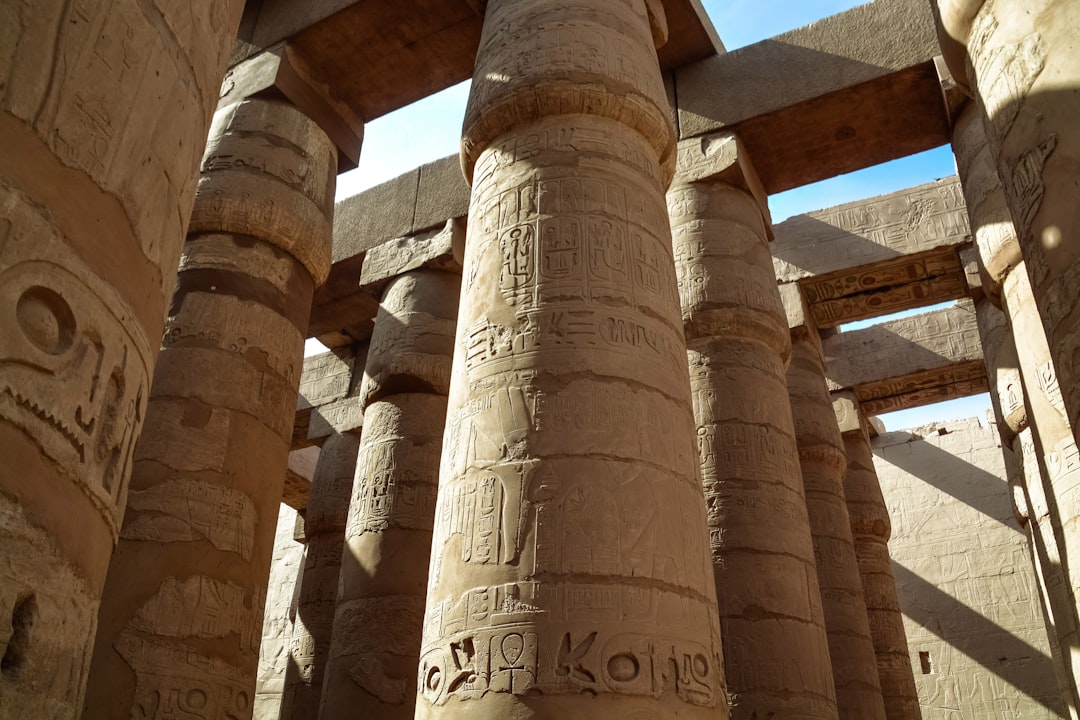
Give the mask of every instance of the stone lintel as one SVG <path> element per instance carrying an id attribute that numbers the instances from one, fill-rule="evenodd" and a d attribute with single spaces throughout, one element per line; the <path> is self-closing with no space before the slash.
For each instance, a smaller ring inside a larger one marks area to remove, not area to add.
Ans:
<path id="1" fill-rule="evenodd" d="M 933 58 L 940 54 L 930 3 L 923 0 L 878 0 L 749 46 L 688 65 L 677 72 L 679 126 L 684 138 L 723 129 L 737 131 L 750 150 L 767 191 L 773 193 L 948 143 L 949 119 Z"/>
<path id="2" fill-rule="evenodd" d="M 293 450 L 289 454 L 286 478 L 281 502 L 299 511 L 306 508 L 310 494 L 311 484 L 320 448 L 312 446 Z"/>
<path id="3" fill-rule="evenodd" d="M 855 331 L 834 333 L 823 340 L 829 390 L 851 389 L 862 405 L 864 415 L 878 414 L 986 391 L 987 383 L 973 305 L 970 300 L 962 300 L 954 307 L 888 322 Z"/>
<path id="4" fill-rule="evenodd" d="M 679 141 L 677 151 L 676 182 L 719 182 L 744 190 L 756 200 L 763 217 L 768 239 L 772 240 L 772 224 L 768 204 L 768 195 L 760 180 L 745 146 L 734 133 L 719 132 Z"/>
<path id="5" fill-rule="evenodd" d="M 318 445 L 333 433 L 356 431 L 362 427 L 363 415 L 359 402 L 360 382 L 366 357 L 366 346 L 361 345 L 358 350 L 354 347 L 340 347 L 330 351 L 305 358 L 298 397 L 292 444 L 293 450 L 312 445 Z"/>
<path id="6" fill-rule="evenodd" d="M 287 39 L 322 77 L 334 79 L 336 97 L 349 104 L 365 120 L 371 120 L 471 77 L 483 23 L 483 3 L 479 0 L 396 0 L 392 2 L 360 2 L 356 0 L 263 0 L 248 12 L 234 56 L 234 62 Z M 658 51 L 661 68 L 670 70 L 723 51 L 723 47 L 699 0 L 661 0 L 670 38 Z"/>
<path id="7" fill-rule="evenodd" d="M 368 251 L 361 270 L 360 284 L 361 290 L 377 298 L 381 296 L 383 289 L 395 277 L 414 270 L 425 269 L 441 270 L 460 273 L 465 241 L 465 218 L 451 218 L 443 227 L 388 241 Z"/>
<path id="8" fill-rule="evenodd" d="M 248 97 L 259 95 L 286 99 L 319 125 L 327 134 L 338 150 L 338 172 L 356 168 L 363 137 L 363 120 L 352 111 L 349 106 L 334 97 L 329 86 L 286 44 L 282 43 L 253 56 L 230 68 L 223 83 L 219 109 L 238 103 Z"/>

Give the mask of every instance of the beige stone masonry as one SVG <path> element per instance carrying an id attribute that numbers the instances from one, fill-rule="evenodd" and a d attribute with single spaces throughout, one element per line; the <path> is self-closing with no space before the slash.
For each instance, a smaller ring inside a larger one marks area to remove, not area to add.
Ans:
<path id="1" fill-rule="evenodd" d="M 959 183 L 954 177 L 893 193 L 796 216 L 776 225 L 772 248 L 777 279 L 782 282 L 799 281 L 819 327 L 828 327 L 965 296 L 968 292 L 956 250 L 970 241 L 970 231 Z"/>
<path id="2" fill-rule="evenodd" d="M 155 5 L 131 0 L 78 4 L 46 0 L 32 3 L 3 2 L 0 9 L 0 433 L 0 719 L 76 718 L 81 708 L 101 591 L 124 511 L 135 443 L 140 435 L 166 307 L 192 206 L 199 162 L 242 2 Z"/>
<path id="3" fill-rule="evenodd" d="M 1066 717 L 1054 683 L 1051 652 L 1025 538 L 1013 514 L 997 430 L 973 418 L 883 434 L 873 440 L 874 461 L 893 526 L 889 547 L 923 718 L 934 720 L 962 717 L 994 719 L 1012 717 L 1052 720 Z"/>
<path id="4" fill-rule="evenodd" d="M 1066 0 L 939 0 L 942 44 L 955 77 L 974 94 L 985 121 L 991 156 L 998 170 L 1040 318 L 1060 382 L 1061 400 L 1075 439 L 1080 425 L 1080 302 L 1080 244 L 1077 237 L 1080 225 L 1076 211 L 1077 166 L 1080 161 L 1080 131 L 1075 120 L 1080 114 L 1080 96 L 1075 90 L 1080 73 L 1080 4 Z"/>
<path id="5" fill-rule="evenodd" d="M 199 230 L 189 233 L 148 406 L 144 439 L 137 445 L 128 508 L 106 582 L 84 718 L 126 718 L 137 712 L 156 714 L 183 712 L 188 705 L 211 717 L 252 712 L 265 591 L 292 430 L 307 319 L 315 280 L 328 273 L 336 152 L 325 133 L 311 120 L 285 102 L 251 99 L 219 110 L 204 162 L 192 225 Z M 219 163 L 221 157 L 247 158 L 245 165 Z"/>
<path id="6" fill-rule="evenodd" d="M 677 177 L 668 197 L 690 370 L 702 481 L 705 492 L 732 718 L 743 720 L 773 715 L 837 719 L 836 698 L 803 488 L 784 372 L 790 349 L 790 339 L 768 249 L 769 226 L 765 194 L 739 140 L 729 135 L 680 142 Z"/>
<path id="7" fill-rule="evenodd" d="M 323 720 L 353 718 L 358 713 L 389 719 L 411 720 L 414 714 L 416 669 L 419 661 L 424 602 L 438 482 L 438 454 L 441 447 L 461 276 L 412 262 L 418 258 L 453 257 L 437 235 L 426 250 L 416 241 L 411 247 L 415 252 L 396 253 L 393 264 L 370 252 L 365 260 L 366 280 L 384 289 L 357 400 L 365 419 L 349 500 L 342 505 L 348 515 L 333 632 L 320 715 Z M 406 271 L 395 277 L 386 276 L 399 268 Z"/>
<path id="8" fill-rule="evenodd" d="M 659 2 L 594 0 L 569 5 L 553 0 L 489 0 L 463 134 L 462 165 L 473 186 L 432 553 L 417 698 L 417 718 L 518 717 L 589 719 L 638 714 L 656 718 L 725 718 L 726 697 L 702 492 L 695 465 L 686 360 L 664 195 L 675 165 L 675 136 L 653 43 L 665 30 Z"/>
<path id="9" fill-rule="evenodd" d="M 302 515 L 305 548 L 303 567 L 298 583 L 298 590 L 281 705 L 280 720 L 317 720 L 332 632 L 348 509 L 359 444 L 359 433 L 344 432 L 331 435 L 323 444 L 312 482 L 310 500 Z"/>
<path id="10" fill-rule="evenodd" d="M 883 323 L 859 330 L 831 334 L 823 340 L 829 390 L 854 389 L 865 412 L 877 414 L 941 401 L 949 398 L 986 392 L 987 384 L 974 308 L 970 300 L 962 300 L 954 307 Z"/>
<path id="11" fill-rule="evenodd" d="M 843 439 L 847 463 L 844 490 L 876 657 L 879 679 L 888 720 L 917 720 L 922 717 L 893 571 L 888 542 L 892 531 L 891 519 L 876 472 L 864 411 L 851 392 L 833 393 L 834 408 Z"/>
<path id="12" fill-rule="evenodd" d="M 847 467 L 844 445 L 826 382 L 820 339 L 797 284 L 785 284 L 781 288 L 792 339 L 792 359 L 786 375 L 813 544 L 837 697 L 838 716 L 843 720 L 885 720 L 885 711 L 861 579 L 844 492 L 843 482 Z"/>

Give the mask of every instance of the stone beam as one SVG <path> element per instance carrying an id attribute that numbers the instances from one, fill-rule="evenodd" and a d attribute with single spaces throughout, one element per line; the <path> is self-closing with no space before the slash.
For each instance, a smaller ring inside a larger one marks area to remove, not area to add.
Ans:
<path id="1" fill-rule="evenodd" d="M 368 121 L 471 77 L 479 43 L 485 3 L 480 0 L 396 0 L 392 2 L 360 2 L 356 0 L 312 0 L 300 3 L 290 0 L 263 0 L 249 5 L 233 57 L 235 62 L 285 40 L 319 77 L 334 79 L 334 94 Z M 658 52 L 661 68 L 669 70 L 723 51 L 723 46 L 698 0 L 663 0 L 670 40 Z"/>
<path id="2" fill-rule="evenodd" d="M 677 71 L 675 80 L 680 131 L 684 138 L 724 129 L 736 132 L 745 142 L 768 192 L 774 193 L 948 143 L 950 123 L 934 58 L 940 53 L 930 4 L 924 0 L 878 0 L 730 53 L 707 58 Z"/>
<path id="3" fill-rule="evenodd" d="M 304 510 L 307 506 L 310 494 L 312 480 L 320 451 L 319 447 L 312 446 L 293 450 L 289 454 L 286 477 L 281 502 L 296 510 Z"/>
<path id="4" fill-rule="evenodd" d="M 366 355 L 366 346 L 360 346 L 359 352 L 348 346 L 305 358 L 298 394 L 291 447 L 294 450 L 317 444 L 332 434 L 358 429 L 362 424 L 362 415 L 357 398 Z"/>
<path id="5" fill-rule="evenodd" d="M 318 78 L 322 77 L 311 70 L 293 48 L 282 43 L 230 67 L 223 82 L 218 110 L 253 96 L 283 97 L 318 124 L 338 149 L 338 170 L 343 171 L 357 167 L 363 135 L 363 121 L 350 106 L 336 98 L 328 85 Z M 237 165 L 249 162 L 247 158 L 232 158 Z"/>
<path id="6" fill-rule="evenodd" d="M 818 326 L 826 327 L 958 298 L 968 294 L 963 265 L 956 250 L 970 244 L 970 232 L 965 205 L 957 178 L 951 178 L 794 217 L 774 226 L 775 239 L 771 246 L 777 278 L 780 282 L 799 281 Z"/>
<path id="7" fill-rule="evenodd" d="M 360 280 L 367 253 L 373 248 L 402 238 L 444 231 L 448 219 L 464 218 L 468 214 L 469 188 L 462 175 L 458 158 L 455 154 L 429 163 L 338 203 L 335 208 L 334 226 L 333 263 L 328 281 L 316 292 L 308 333 L 330 347 L 364 340 L 370 336 L 377 305 L 378 293 L 360 291 Z"/>
<path id="8" fill-rule="evenodd" d="M 830 390 L 851 389 L 868 415 L 904 409 L 987 391 L 987 383 L 973 304 L 968 300 L 962 300 L 955 307 L 884 323 L 855 331 L 834 333 L 823 341 Z"/>

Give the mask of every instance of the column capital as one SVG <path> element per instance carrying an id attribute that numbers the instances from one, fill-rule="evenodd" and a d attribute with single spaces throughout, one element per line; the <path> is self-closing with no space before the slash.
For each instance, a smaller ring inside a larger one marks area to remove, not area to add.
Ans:
<path id="1" fill-rule="evenodd" d="M 334 99 L 325 83 L 319 81 L 305 66 L 303 59 L 293 52 L 287 43 L 280 43 L 230 68 L 222 84 L 218 111 L 241 102 L 250 97 L 284 98 L 319 125 L 338 149 L 338 173 L 357 167 L 363 136 L 363 119 L 357 115 L 345 104 Z"/>
<path id="2" fill-rule="evenodd" d="M 761 213 L 768 240 L 772 241 L 773 237 L 771 216 L 768 208 L 767 193 L 755 169 L 745 146 L 733 132 L 718 132 L 681 141 L 677 144 L 676 183 L 713 182 L 726 184 L 745 191 L 755 200 Z"/>
<path id="3" fill-rule="evenodd" d="M 856 394 L 849 390 L 841 390 L 831 392 L 833 408 L 841 434 L 844 435 L 862 432 L 865 426 L 865 420 Z"/>
<path id="4" fill-rule="evenodd" d="M 387 285 L 396 277 L 415 270 L 440 270 L 461 273 L 466 231 L 466 218 L 450 218 L 442 227 L 390 240 L 367 251 L 364 257 L 359 284 L 361 291 L 379 298 Z"/>
<path id="5" fill-rule="evenodd" d="M 957 85 L 967 93 L 971 95 L 970 82 L 967 71 L 966 47 L 975 18 L 981 8 L 985 4 L 985 0 L 938 0 L 934 5 L 940 43 L 945 61 L 948 66 Z"/>

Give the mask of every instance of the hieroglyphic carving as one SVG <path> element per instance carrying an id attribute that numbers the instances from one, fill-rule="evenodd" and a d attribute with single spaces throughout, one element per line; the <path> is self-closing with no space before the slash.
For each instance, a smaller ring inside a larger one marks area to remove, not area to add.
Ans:
<path id="1" fill-rule="evenodd" d="M 976 79 L 979 96 L 993 129 L 993 138 L 999 141 L 1006 136 L 1014 123 L 1026 96 L 1045 66 L 1045 52 L 1041 35 L 1036 31 L 1015 44 L 993 45 L 994 37 L 999 28 L 998 20 L 991 8 L 977 15 L 973 22 L 968 40 L 969 57 L 975 72 L 970 74 Z"/>
<path id="2" fill-rule="evenodd" d="M 864 413 L 868 415 L 875 415 L 918 407 L 943 401 L 988 392 L 989 388 L 984 365 L 978 361 L 972 361 L 940 371 L 930 371 L 909 376 L 885 383 L 862 387 L 857 390 Z"/>
<path id="3" fill-rule="evenodd" d="M 146 408 L 151 352 L 123 300 L 66 248 L 59 233 L 21 193 L 0 184 L 0 203 L 12 220 L 10 240 L 0 246 L 0 364 L 0 414 L 22 430 L 93 500 L 113 533 L 118 532 L 126 481 Z"/>

